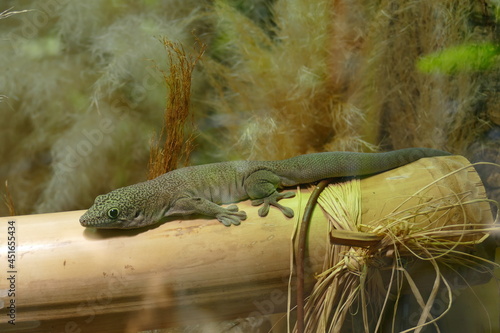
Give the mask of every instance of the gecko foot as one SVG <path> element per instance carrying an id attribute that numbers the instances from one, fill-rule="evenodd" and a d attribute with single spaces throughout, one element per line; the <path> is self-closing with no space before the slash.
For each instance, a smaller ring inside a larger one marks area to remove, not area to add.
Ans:
<path id="1" fill-rule="evenodd" d="M 247 218 L 246 212 L 242 211 L 237 211 L 239 210 L 237 206 L 235 205 L 231 205 L 226 208 L 223 208 L 223 211 L 215 215 L 216 219 L 226 226 L 230 226 L 231 224 L 235 225 L 239 225 L 241 222 Z"/>
<path id="2" fill-rule="evenodd" d="M 263 205 L 258 212 L 259 216 L 263 217 L 267 216 L 271 205 L 276 207 L 281 210 L 281 211 L 285 216 L 290 218 L 294 216 L 294 212 L 291 208 L 283 206 L 277 202 L 280 200 L 286 198 L 290 198 L 295 196 L 295 192 L 286 192 L 282 193 L 274 192 L 274 193 L 264 198 L 259 199 L 255 199 L 251 202 L 253 206 Z"/>

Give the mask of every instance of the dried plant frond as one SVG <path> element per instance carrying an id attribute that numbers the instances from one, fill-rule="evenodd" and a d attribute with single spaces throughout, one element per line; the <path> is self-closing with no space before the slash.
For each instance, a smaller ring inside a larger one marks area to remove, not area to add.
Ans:
<path id="1" fill-rule="evenodd" d="M 158 68 L 162 74 L 168 89 L 167 105 L 165 109 L 163 126 L 159 135 L 152 138 L 151 143 L 149 167 L 149 179 L 152 179 L 164 173 L 176 169 L 179 163 L 187 164 L 188 159 L 193 147 L 194 136 L 191 133 L 186 139 L 185 134 L 185 127 L 189 118 L 190 114 L 191 80 L 193 70 L 205 51 L 206 46 L 198 40 L 198 47 L 197 54 L 193 56 L 188 56 L 181 43 L 174 43 L 164 37 L 161 41 L 167 51 L 169 63 L 169 71 L 165 71 Z"/>
<path id="2" fill-rule="evenodd" d="M 3 19 L 9 17 L 13 15 L 24 13 L 32 11 L 33 10 L 26 10 L 16 11 L 12 11 L 13 7 L 10 8 L 1 12 L 0 13 L 0 19 Z"/>
<path id="3" fill-rule="evenodd" d="M 17 215 L 16 212 L 13 199 L 10 191 L 8 186 L 8 182 L 6 179 L 5 183 L 5 187 L 4 202 L 7 207 L 10 216 L 14 216 Z"/>
<path id="4" fill-rule="evenodd" d="M 483 207 L 492 201 L 467 191 L 457 193 L 447 186 L 472 166 L 468 165 L 436 179 L 430 184 L 419 189 L 395 208 L 391 213 L 377 220 L 365 222 L 361 220 L 361 193 L 360 180 L 356 179 L 327 187 L 318 202 L 330 220 L 330 238 L 328 242 L 323 271 L 317 275 L 317 283 L 305 306 L 307 332 L 341 332 L 351 321 L 363 324 L 357 328 L 364 332 L 378 332 L 390 317 L 392 331 L 396 331 L 397 311 L 393 310 L 392 315 L 386 313 L 390 308 L 389 303 L 394 303 L 394 309 L 398 309 L 398 302 L 406 285 L 421 310 L 416 324 L 403 332 L 419 332 L 427 325 L 433 325 L 450 310 L 453 300 L 449 274 L 456 272 L 457 267 L 474 272 L 490 272 L 490 266 L 500 266 L 469 251 L 473 246 L 482 242 L 490 235 L 500 232 L 500 225 L 484 220 L 478 221 L 470 216 L 477 205 Z M 416 276 L 414 266 L 418 263 L 427 263 L 435 275 L 429 291 L 423 292 Z M 435 316 L 430 312 L 438 294 L 441 290 L 449 296 L 443 312 Z M 430 187 L 442 188 L 442 197 L 431 198 Z M 332 244 L 332 240 L 339 240 L 342 245 Z"/>

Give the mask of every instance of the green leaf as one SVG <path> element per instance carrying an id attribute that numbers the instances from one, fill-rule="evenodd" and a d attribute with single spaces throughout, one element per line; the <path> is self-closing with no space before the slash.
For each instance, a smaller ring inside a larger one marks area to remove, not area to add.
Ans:
<path id="1" fill-rule="evenodd" d="M 443 50 L 423 57 L 417 63 L 417 67 L 420 71 L 428 73 L 438 72 L 448 74 L 453 74 L 458 72 L 481 71 L 487 70 L 499 64 L 500 46 L 490 43 L 484 43 L 480 44 L 464 44 L 448 48 Z"/>

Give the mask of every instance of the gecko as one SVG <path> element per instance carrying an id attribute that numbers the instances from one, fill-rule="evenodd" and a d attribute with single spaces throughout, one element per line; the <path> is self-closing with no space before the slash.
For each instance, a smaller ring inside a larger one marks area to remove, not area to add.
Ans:
<path id="1" fill-rule="evenodd" d="M 295 216 L 293 210 L 280 204 L 278 200 L 294 197 L 294 192 L 278 192 L 283 188 L 315 182 L 323 179 L 353 176 L 363 176 L 378 173 L 399 167 L 425 157 L 446 156 L 451 154 L 444 151 L 428 148 L 408 148 L 381 153 L 333 152 L 326 152 L 301 155 L 287 159 L 274 161 L 231 161 L 184 167 L 166 173 L 154 179 L 117 189 L 105 194 L 97 196 L 94 203 L 80 218 L 80 224 L 85 227 L 104 228 L 137 228 L 151 225 L 171 216 L 202 215 L 216 219 L 226 226 L 238 225 L 248 217 L 244 211 L 240 211 L 234 203 L 249 199 L 254 206 L 261 206 L 258 211 L 259 216 L 266 217 L 272 205 L 277 208 L 288 218 Z M 225 207 L 220 204 L 233 204 Z"/>

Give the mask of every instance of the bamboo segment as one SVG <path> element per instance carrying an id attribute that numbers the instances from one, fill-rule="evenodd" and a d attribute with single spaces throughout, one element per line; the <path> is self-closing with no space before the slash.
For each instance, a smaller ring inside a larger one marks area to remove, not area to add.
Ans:
<path id="1" fill-rule="evenodd" d="M 4 307 L 1 311 L 0 332 L 22 332 L 22 326 L 36 328 L 36 332 L 134 332 L 150 328 L 158 328 L 210 320 L 250 316 L 262 319 L 262 315 L 285 311 L 290 257 L 291 237 L 296 221 L 287 219 L 277 210 L 271 210 L 267 218 L 258 217 L 257 208 L 244 201 L 239 208 L 247 211 L 249 219 L 240 226 L 225 227 L 217 221 L 204 219 L 176 220 L 145 230 L 99 230 L 82 228 L 78 221 L 83 211 L 4 218 L 0 220 L 1 235 L 5 235 L 9 221 L 15 221 L 17 243 L 15 268 L 15 298 L 1 293 Z M 308 250 L 318 259 L 309 275 L 320 268 L 327 222 L 320 211 L 316 211 L 310 235 L 317 246 Z M 0 257 L 1 271 L 0 289 L 8 290 L 4 274 L 6 270 L 6 236 L 2 236 Z M 15 299 L 15 326 L 6 324 L 9 299 Z M 289 200 L 288 205 L 298 212 L 299 200 Z"/>
<path id="2" fill-rule="evenodd" d="M 258 218 L 257 209 L 246 202 L 239 203 L 239 207 L 247 212 L 248 219 L 239 226 L 224 227 L 219 222 L 209 219 L 177 219 L 145 229 L 127 230 L 99 230 L 82 228 L 78 221 L 83 211 L 0 218 L 0 301 L 4 303 L 0 311 L 0 332 L 135 332 L 147 329 L 162 328 L 196 322 L 251 317 L 258 323 L 264 315 L 285 311 L 290 267 L 291 238 L 294 232 L 296 220 L 307 201 L 309 190 L 301 188 L 301 195 L 281 202 L 296 212 L 295 219 L 288 219 L 272 208 L 267 218 Z M 404 167 L 362 179 L 362 221 L 375 221 L 398 206 L 404 205 L 409 195 L 447 173 L 469 164 L 461 156 L 420 160 Z M 313 273 L 321 271 L 328 234 L 328 223 L 320 209 L 315 209 L 308 236 L 306 283 L 311 288 L 314 282 Z M 456 193 L 467 193 L 467 198 L 484 198 L 484 190 L 474 169 L 470 168 L 441 183 L 436 190 L 424 192 L 427 199 L 450 195 L 445 188 L 453 186 Z M 491 223 L 491 215 L 488 204 L 467 204 L 467 218 L 472 222 Z M 9 250 L 7 242 L 9 234 L 14 237 L 15 257 L 10 268 L 8 258 Z M 9 324 L 9 313 L 14 314 L 15 325 Z M 15 300 L 15 309 L 9 308 L 11 300 Z M 9 289 L 14 290 L 15 295 L 9 295 Z"/>
<path id="3" fill-rule="evenodd" d="M 476 241 L 481 238 L 480 234 L 470 235 L 463 235 L 463 229 L 493 223 L 493 220 L 489 203 L 485 200 L 486 196 L 485 190 L 479 177 L 475 170 L 464 157 L 458 156 L 444 158 L 422 159 L 413 163 L 394 170 L 389 173 L 379 174 L 363 180 L 361 188 L 362 203 L 363 207 L 362 218 L 363 223 L 369 226 L 365 231 L 371 231 L 379 225 L 397 224 L 404 219 L 410 222 L 412 227 L 421 230 L 446 228 L 449 233 L 454 230 L 458 236 L 448 236 L 448 239 L 467 241 Z M 382 205 L 380 198 L 384 198 Z M 477 199 L 483 200 L 478 203 Z"/>

